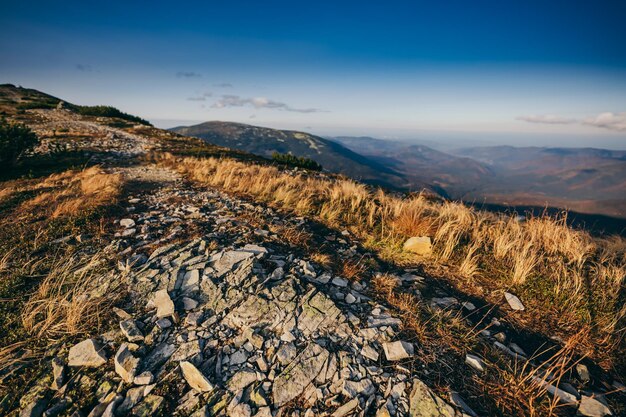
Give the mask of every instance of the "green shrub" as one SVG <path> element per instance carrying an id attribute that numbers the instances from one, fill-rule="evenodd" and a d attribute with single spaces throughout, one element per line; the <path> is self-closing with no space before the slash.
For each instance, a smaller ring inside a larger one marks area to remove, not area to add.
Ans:
<path id="1" fill-rule="evenodd" d="M 312 159 L 303 157 L 299 157 L 289 154 L 282 154 L 275 151 L 272 155 L 272 160 L 279 163 L 291 166 L 298 167 L 318 171 L 322 171 L 322 166 L 318 163 Z"/>
<path id="2" fill-rule="evenodd" d="M 36 134 L 23 124 L 11 123 L 2 118 L 0 121 L 0 170 L 8 165 L 12 166 L 20 158 L 26 153 L 34 149 L 40 142 Z"/>
<path id="3" fill-rule="evenodd" d="M 113 117 L 118 118 L 132 122 L 146 125 L 153 126 L 148 121 L 137 116 L 132 115 L 125 113 L 114 107 L 110 106 L 76 106 L 76 110 L 79 114 L 87 116 L 106 117 Z"/>

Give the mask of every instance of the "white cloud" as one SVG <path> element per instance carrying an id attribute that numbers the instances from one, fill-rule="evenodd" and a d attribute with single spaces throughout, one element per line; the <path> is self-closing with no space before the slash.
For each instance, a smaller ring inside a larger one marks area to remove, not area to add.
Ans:
<path id="1" fill-rule="evenodd" d="M 593 117 L 588 118 L 583 121 L 583 124 L 616 131 L 626 131 L 626 112 L 616 113 L 609 112 L 605 112 Z"/>
<path id="2" fill-rule="evenodd" d="M 206 101 L 207 98 L 212 96 L 213 94 L 210 92 L 206 92 L 202 94 L 197 96 L 188 97 L 187 100 L 192 101 Z"/>
<path id="3" fill-rule="evenodd" d="M 231 88 L 234 86 L 230 83 L 217 83 L 212 85 L 215 87 L 222 88 Z"/>
<path id="4" fill-rule="evenodd" d="M 577 122 L 577 120 L 549 114 L 544 115 L 529 115 L 516 117 L 518 121 L 519 120 L 531 123 L 552 124 L 571 124 Z"/>
<path id="5" fill-rule="evenodd" d="M 236 95 L 223 95 L 220 99 L 215 102 L 212 107 L 215 108 L 243 107 L 248 106 L 258 109 L 266 108 L 267 109 L 274 109 L 284 111 L 304 113 L 309 113 L 326 112 L 323 110 L 312 108 L 298 109 L 300 108 L 294 108 L 284 103 L 272 100 L 265 97 L 244 98 Z"/>

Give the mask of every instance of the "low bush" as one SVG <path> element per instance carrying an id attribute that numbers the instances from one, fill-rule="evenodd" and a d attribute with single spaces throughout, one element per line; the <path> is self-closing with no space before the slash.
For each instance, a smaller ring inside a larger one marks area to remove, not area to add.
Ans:
<path id="1" fill-rule="evenodd" d="M 0 121 L 0 170 L 9 168 L 15 164 L 23 155 L 33 150 L 40 142 L 36 134 L 30 130 L 26 125 L 8 122 L 4 117 Z"/>
<path id="2" fill-rule="evenodd" d="M 272 160 L 280 164 L 303 168 L 316 171 L 321 171 L 322 167 L 319 163 L 309 158 L 302 157 L 298 157 L 290 154 L 283 154 L 276 152 L 272 153 Z"/>
<path id="3" fill-rule="evenodd" d="M 110 106 L 99 106 L 76 106 L 76 112 L 82 115 L 88 116 L 103 117 L 113 117 L 129 121 L 135 123 L 152 126 L 150 122 L 137 116 L 132 115 L 125 113 L 114 107 Z"/>

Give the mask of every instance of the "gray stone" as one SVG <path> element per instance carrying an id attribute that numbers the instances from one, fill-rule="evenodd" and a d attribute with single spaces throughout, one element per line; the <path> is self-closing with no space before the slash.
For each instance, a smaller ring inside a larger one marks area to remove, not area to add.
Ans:
<path id="1" fill-rule="evenodd" d="M 139 404 L 132 408 L 132 415 L 136 417 L 148 417 L 156 415 L 158 410 L 163 402 L 164 401 L 164 397 L 150 394 L 146 396 Z"/>
<path id="2" fill-rule="evenodd" d="M 583 395 L 581 399 L 579 408 L 578 409 L 578 414 L 589 417 L 601 417 L 613 415 L 611 411 L 607 406 L 596 399 L 595 398 Z"/>
<path id="3" fill-rule="evenodd" d="M 329 351 L 314 343 L 310 343 L 300 354 L 276 379 L 272 390 L 274 406 L 279 407 L 285 404 L 303 393 L 304 391 L 318 375 L 321 371 L 329 355 Z"/>
<path id="4" fill-rule="evenodd" d="M 213 391 L 214 387 L 208 379 L 191 363 L 186 361 L 183 361 L 179 364 L 184 377 L 188 384 L 194 389 L 199 392 L 208 392 Z"/>
<path id="5" fill-rule="evenodd" d="M 232 392 L 236 392 L 245 388 L 257 380 L 256 374 L 253 370 L 245 369 L 234 374 L 229 380 L 227 384 L 228 390 Z"/>
<path id="6" fill-rule="evenodd" d="M 145 371 L 140 374 L 136 376 L 135 377 L 133 381 L 134 385 L 147 385 L 151 384 L 154 380 L 154 375 L 149 371 Z"/>
<path id="7" fill-rule="evenodd" d="M 332 414 L 332 417 L 344 417 L 348 415 L 354 411 L 358 406 L 359 402 L 357 398 L 354 398 L 341 406 Z"/>
<path id="8" fill-rule="evenodd" d="M 175 313 L 175 309 L 174 304 L 168 293 L 167 289 L 163 289 L 155 292 L 153 300 L 155 305 L 157 309 L 157 318 L 164 318 L 173 316 Z"/>
<path id="9" fill-rule="evenodd" d="M 431 391 L 423 382 L 418 379 L 413 379 L 413 388 L 409 397 L 409 417 L 454 417 L 456 414 L 454 408 L 452 407 Z"/>
<path id="10" fill-rule="evenodd" d="M 417 237 L 411 237 L 404 243 L 403 247 L 404 251 L 411 252 L 422 256 L 426 256 L 432 254 L 432 245 L 430 237 L 426 236 L 421 236 Z"/>
<path id="11" fill-rule="evenodd" d="M 59 358 L 55 358 L 51 361 L 53 372 L 53 380 L 51 386 L 52 389 L 57 390 L 63 386 L 65 378 L 65 365 L 63 361 Z"/>
<path id="12" fill-rule="evenodd" d="M 144 337 L 141 331 L 134 320 L 125 320 L 120 322 L 120 327 L 122 332 L 125 336 L 129 342 L 138 342 L 143 341 Z"/>
<path id="13" fill-rule="evenodd" d="M 71 366 L 98 367 L 106 363 L 107 359 L 103 349 L 97 341 L 93 339 L 87 339 L 75 345 L 70 349 L 68 357 L 68 365 Z"/>
<path id="14" fill-rule="evenodd" d="M 135 222 L 134 220 L 129 218 L 125 218 L 120 220 L 120 226 L 127 228 L 130 228 L 135 226 Z"/>
<path id="15" fill-rule="evenodd" d="M 412 344 L 404 341 L 396 341 L 394 342 L 388 342 L 383 344 L 383 348 L 386 357 L 388 361 L 396 361 L 404 359 L 411 357 L 414 353 L 414 348 Z"/>
<path id="16" fill-rule="evenodd" d="M 466 354 L 465 363 L 472 367 L 473 368 L 478 371 L 483 372 L 485 371 L 485 364 L 483 360 L 479 357 L 475 355 L 471 354 Z"/>
<path id="17" fill-rule="evenodd" d="M 276 354 L 276 358 L 281 365 L 285 365 L 289 363 L 296 357 L 297 353 L 297 349 L 293 343 L 286 343 L 281 346 L 278 350 Z"/>
<path id="18" fill-rule="evenodd" d="M 124 343 L 119 348 L 114 358 L 115 370 L 122 378 L 126 383 L 132 383 L 135 377 L 138 367 L 139 363 L 139 359 L 134 357 L 128 348 L 128 344 Z"/>
<path id="19" fill-rule="evenodd" d="M 516 311 L 522 311 L 526 308 L 524 306 L 518 297 L 510 293 L 506 292 L 504 293 L 506 300 L 512 309 Z"/>

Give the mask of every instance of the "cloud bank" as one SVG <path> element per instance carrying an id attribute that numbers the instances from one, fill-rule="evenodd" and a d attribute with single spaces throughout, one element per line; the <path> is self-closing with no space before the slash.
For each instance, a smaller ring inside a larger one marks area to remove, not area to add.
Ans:
<path id="1" fill-rule="evenodd" d="M 533 115 L 521 116 L 517 117 L 517 120 L 525 121 L 530 123 L 553 124 L 571 124 L 576 122 L 576 120 L 555 115 L 546 114 L 548 115 Z"/>
<path id="2" fill-rule="evenodd" d="M 213 94 L 210 92 L 205 92 L 200 95 L 196 96 L 188 97 L 187 100 L 192 101 L 206 101 L 207 98 L 212 96 Z"/>
<path id="3" fill-rule="evenodd" d="M 626 112 L 615 113 L 611 112 L 606 112 L 580 120 L 547 114 L 548 115 L 534 115 L 520 116 L 515 119 L 531 123 L 552 124 L 578 124 L 592 126 L 609 130 L 621 132 L 626 132 Z"/>
<path id="4" fill-rule="evenodd" d="M 605 112 L 593 117 L 588 118 L 583 121 L 583 124 L 607 129 L 621 132 L 626 131 L 626 112 L 616 113 L 609 112 Z"/>
<path id="5" fill-rule="evenodd" d="M 313 108 L 295 108 L 288 105 L 288 104 L 276 101 L 263 97 L 245 98 L 235 95 L 224 95 L 211 106 L 214 108 L 220 108 L 243 107 L 247 106 L 257 109 L 272 109 L 291 112 L 306 113 L 314 113 L 325 112 L 324 110 Z"/>

